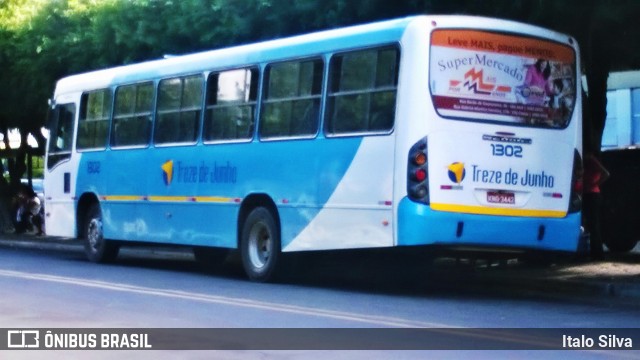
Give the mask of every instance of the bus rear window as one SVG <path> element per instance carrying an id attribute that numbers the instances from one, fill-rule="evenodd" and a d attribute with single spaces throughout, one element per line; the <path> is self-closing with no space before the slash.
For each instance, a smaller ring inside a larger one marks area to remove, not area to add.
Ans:
<path id="1" fill-rule="evenodd" d="M 452 119 L 517 124 L 528 126 L 552 128 L 564 128 L 569 124 L 576 100 L 576 56 L 572 47 L 555 42 L 536 38 L 484 31 L 451 29 L 434 30 L 431 36 L 430 81 L 431 96 L 436 110 L 441 117 Z"/>

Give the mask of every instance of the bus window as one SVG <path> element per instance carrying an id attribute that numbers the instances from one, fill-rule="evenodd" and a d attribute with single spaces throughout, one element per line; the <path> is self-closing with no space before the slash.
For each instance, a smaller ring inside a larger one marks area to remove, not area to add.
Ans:
<path id="1" fill-rule="evenodd" d="M 241 69 L 209 74 L 207 85 L 207 99 L 203 138 L 205 142 L 245 140 L 252 138 L 255 124 L 255 113 L 258 85 L 258 69 Z"/>
<path id="2" fill-rule="evenodd" d="M 115 96 L 115 106 L 112 134 L 112 147 L 146 146 L 149 141 L 151 119 L 153 100 L 153 82 L 130 85 L 118 87 Z"/>
<path id="3" fill-rule="evenodd" d="M 173 144 L 195 143 L 199 133 L 199 129 L 202 99 L 203 85 L 203 77 L 199 75 L 163 80 L 159 83 L 158 91 L 158 96 L 157 115 L 154 136 L 154 144 L 162 144 L 175 143 Z"/>
<path id="4" fill-rule="evenodd" d="M 268 66 L 265 73 L 266 81 L 260 129 L 260 138 L 291 137 L 312 137 L 317 133 L 322 82 L 323 62 L 317 58 L 313 60 L 296 61 L 274 64 Z"/>
<path id="5" fill-rule="evenodd" d="M 434 106 L 440 116 L 450 119 L 524 125 L 547 128 L 564 128 L 568 126 L 576 101 L 576 54 L 570 46 L 552 41 L 529 37 L 475 30 L 441 29 L 433 32 L 431 36 L 430 87 Z M 484 48 L 477 47 L 478 43 L 493 44 Z"/>
<path id="6" fill-rule="evenodd" d="M 85 93 L 82 96 L 80 107 L 81 109 L 78 127 L 77 148 L 79 151 L 86 150 L 102 150 L 106 148 L 112 101 L 112 97 L 110 89 L 104 89 Z"/>
<path id="7" fill-rule="evenodd" d="M 382 133 L 391 131 L 394 123 L 399 57 L 399 51 L 395 48 L 378 49 L 358 51 L 336 55 L 331 59 L 330 68 L 330 88 L 328 100 L 326 132 L 330 135 L 361 133 Z"/>

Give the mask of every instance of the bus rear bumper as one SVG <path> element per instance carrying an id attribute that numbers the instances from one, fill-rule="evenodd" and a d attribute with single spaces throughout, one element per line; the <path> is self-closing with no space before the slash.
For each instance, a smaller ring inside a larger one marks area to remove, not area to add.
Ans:
<path id="1" fill-rule="evenodd" d="M 580 243 L 580 233 L 581 217 L 580 213 L 569 214 L 563 218 L 520 217 L 508 216 L 480 215 L 432 210 L 429 205 L 419 204 L 405 198 L 400 202 L 398 210 L 397 246 L 426 245 L 465 246 L 517 248 L 524 250 L 543 250 L 576 252 L 581 250 L 584 245 Z"/>

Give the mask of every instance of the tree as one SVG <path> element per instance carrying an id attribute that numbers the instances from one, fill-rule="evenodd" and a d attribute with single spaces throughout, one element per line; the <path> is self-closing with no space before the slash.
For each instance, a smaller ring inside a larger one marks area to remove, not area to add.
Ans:
<path id="1" fill-rule="evenodd" d="M 46 100 L 51 94 L 57 79 L 67 75 L 101 68 L 160 58 L 166 54 L 181 54 L 366 22 L 421 13 L 440 14 L 468 14 L 507 18 L 543 26 L 573 35 L 580 43 L 590 91 L 589 104 L 592 122 L 586 124 L 595 134 L 596 140 L 601 135 L 606 105 L 606 78 L 610 69 L 640 68 L 640 45 L 636 21 L 634 15 L 640 14 L 640 2 L 632 0 L 487 0 L 480 2 L 473 0 L 409 0 L 392 2 L 385 0 L 191 0 L 185 1 L 163 0 L 5 0 L 0 3 L 0 77 L 4 86 L 0 88 L 0 132 L 7 138 L 7 130 L 18 126 L 24 134 L 30 133 L 39 139 L 40 148 L 35 152 L 44 153 L 44 142 L 39 131 L 46 118 Z"/>

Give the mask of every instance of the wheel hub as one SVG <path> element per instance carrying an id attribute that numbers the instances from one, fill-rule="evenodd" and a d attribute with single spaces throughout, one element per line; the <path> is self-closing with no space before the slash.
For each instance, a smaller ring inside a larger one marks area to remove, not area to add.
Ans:
<path id="1" fill-rule="evenodd" d="M 259 222 L 252 227 L 249 239 L 249 254 L 251 263 L 254 267 L 259 269 L 265 267 L 271 255 L 272 247 L 272 238 L 268 228 L 263 222 Z"/>

